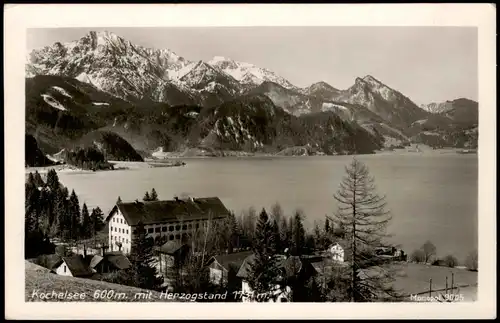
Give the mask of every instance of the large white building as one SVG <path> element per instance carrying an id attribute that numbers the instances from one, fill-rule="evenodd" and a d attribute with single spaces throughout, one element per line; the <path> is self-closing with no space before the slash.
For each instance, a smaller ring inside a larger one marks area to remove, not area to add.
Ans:
<path id="1" fill-rule="evenodd" d="M 156 239 L 161 238 L 167 241 L 180 241 L 191 232 L 206 226 L 212 221 L 220 221 L 226 219 L 230 213 L 219 198 L 215 197 L 209 197 L 207 198 L 194 198 L 144 202 L 138 201 L 127 203 L 117 203 L 113 208 L 106 219 L 109 227 L 109 249 L 112 251 L 121 251 L 125 254 L 130 253 L 136 233 L 136 228 L 139 223 L 143 224 L 148 236 Z"/>

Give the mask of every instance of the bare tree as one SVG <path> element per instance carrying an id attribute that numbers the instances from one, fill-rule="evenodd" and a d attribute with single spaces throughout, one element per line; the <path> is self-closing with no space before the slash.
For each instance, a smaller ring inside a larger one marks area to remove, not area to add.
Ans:
<path id="1" fill-rule="evenodd" d="M 417 250 L 414 250 L 410 257 L 410 260 L 416 263 L 424 263 L 425 261 L 425 255 L 423 251 L 424 250 L 419 249 L 415 249 Z"/>
<path id="2" fill-rule="evenodd" d="M 479 251 L 475 250 L 471 252 L 470 252 L 465 261 L 465 264 L 468 270 L 473 271 L 477 271 L 478 269 L 478 252 Z"/>
<path id="3" fill-rule="evenodd" d="M 390 213 L 385 210 L 385 196 L 379 196 L 376 192 L 374 180 L 369 174 L 368 168 L 361 162 L 354 158 L 352 162 L 345 168 L 346 174 L 342 180 L 339 189 L 334 197 L 338 204 L 338 209 L 334 216 L 331 220 L 338 226 L 345 228 L 345 252 L 350 255 L 350 272 L 348 293 L 350 302 L 371 300 L 387 294 L 391 295 L 392 290 L 390 282 L 393 278 L 392 273 L 383 266 L 377 266 L 381 263 L 379 258 L 374 252 L 374 248 L 384 245 L 384 238 L 388 237 L 385 231 L 391 217 Z"/>
<path id="4" fill-rule="evenodd" d="M 435 256 L 436 254 L 436 248 L 434 244 L 430 241 L 428 240 L 422 245 L 421 250 L 423 251 L 424 255 L 424 262 L 426 263 L 430 262 L 431 258 Z"/>

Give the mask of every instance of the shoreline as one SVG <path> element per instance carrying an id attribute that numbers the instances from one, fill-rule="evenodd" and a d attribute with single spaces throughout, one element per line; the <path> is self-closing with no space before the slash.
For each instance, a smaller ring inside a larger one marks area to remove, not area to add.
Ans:
<path id="1" fill-rule="evenodd" d="M 285 155 L 277 153 L 262 153 L 260 152 L 252 153 L 241 151 L 223 151 L 221 155 L 195 154 L 187 156 L 182 153 L 184 152 L 171 152 L 165 153 L 165 158 L 151 158 L 147 161 L 153 162 L 176 161 L 180 159 L 203 159 L 226 158 L 271 158 L 310 157 L 323 157 L 346 156 L 358 156 L 381 155 L 441 155 L 446 154 L 467 155 L 478 155 L 477 150 L 470 149 L 470 152 L 461 152 L 468 149 L 458 148 L 444 148 L 434 149 L 422 146 L 423 149 L 417 151 L 409 149 L 379 150 L 372 153 L 360 154 L 334 154 L 330 155 L 322 154 L 315 154 L 307 155 L 303 154 L 291 155 Z"/>
<path id="2" fill-rule="evenodd" d="M 468 150 L 460 148 L 451 148 L 431 149 L 427 147 L 419 151 L 407 149 L 381 150 L 368 154 L 348 154 L 326 155 L 319 154 L 315 155 L 285 155 L 266 153 L 252 153 L 237 151 L 224 151 L 222 156 L 216 156 L 200 154 L 199 155 L 183 156 L 182 153 L 169 152 L 168 157 L 162 158 L 145 158 L 143 162 L 137 161 L 107 161 L 115 166 L 113 170 L 108 169 L 95 171 L 82 169 L 68 164 L 63 164 L 47 166 L 31 167 L 25 167 L 25 174 L 37 171 L 41 174 L 47 173 L 49 169 L 54 169 L 58 172 L 71 173 L 81 173 L 85 174 L 105 171 L 126 170 L 149 168 L 180 167 L 188 165 L 182 160 L 191 159 L 217 159 L 221 158 L 225 159 L 268 158 L 298 158 L 321 157 L 348 156 L 369 156 L 378 155 L 413 156 L 450 155 L 478 155 L 477 150 Z"/>
<path id="3" fill-rule="evenodd" d="M 59 173 L 89 174 L 99 172 L 106 172 L 122 170 L 128 170 L 148 168 L 178 167 L 181 167 L 187 164 L 179 160 L 173 161 L 164 161 L 150 160 L 146 160 L 142 162 L 134 161 L 107 161 L 113 165 L 114 169 L 108 169 L 96 170 L 96 171 L 79 168 L 75 166 L 67 164 L 62 164 L 46 166 L 30 167 L 25 167 L 25 174 L 33 173 L 38 171 L 38 173 L 46 175 L 47 172 L 51 169 L 55 169 Z"/>

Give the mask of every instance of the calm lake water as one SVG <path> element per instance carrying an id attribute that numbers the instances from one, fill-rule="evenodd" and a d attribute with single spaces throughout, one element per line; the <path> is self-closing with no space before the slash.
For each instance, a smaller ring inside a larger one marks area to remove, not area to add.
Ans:
<path id="1" fill-rule="evenodd" d="M 227 158 L 185 159 L 186 167 L 132 169 L 85 174 L 59 173 L 60 181 L 78 194 L 81 203 L 86 202 L 89 208 L 99 206 L 105 213 L 109 212 L 119 195 L 124 202 L 142 198 L 145 192 L 155 188 L 160 199 L 171 199 L 176 195 L 188 194 L 195 197 L 218 196 L 229 209 L 238 213 L 252 206 L 259 210 L 263 207 L 268 208 L 277 201 L 289 215 L 299 207 L 306 214 L 306 226 L 312 226 L 315 220 L 323 220 L 326 213 L 330 215 L 336 210 L 336 203 L 332 196 L 336 191 L 344 173 L 344 166 L 351 161 L 352 156 L 319 156 L 313 157 Z M 461 262 L 469 252 L 477 247 L 478 215 L 477 209 L 478 173 L 478 155 L 432 154 L 382 155 L 365 155 L 356 157 L 366 163 L 375 179 L 379 194 L 386 194 L 388 206 L 394 218 L 388 230 L 394 234 L 393 241 L 399 244 L 409 253 L 420 246 L 427 240 L 431 240 L 437 247 L 438 255 L 454 254 Z"/>

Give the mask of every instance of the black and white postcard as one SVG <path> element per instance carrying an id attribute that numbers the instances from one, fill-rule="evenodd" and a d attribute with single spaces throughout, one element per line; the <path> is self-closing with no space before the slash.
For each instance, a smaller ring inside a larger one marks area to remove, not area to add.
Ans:
<path id="1" fill-rule="evenodd" d="M 494 175 L 495 127 L 495 7 L 489 4 L 393 5 L 164 5 L 6 5 L 5 47 L 6 243 L 7 317 L 14 318 L 267 318 L 355 318 L 494 317 L 496 308 Z"/>

